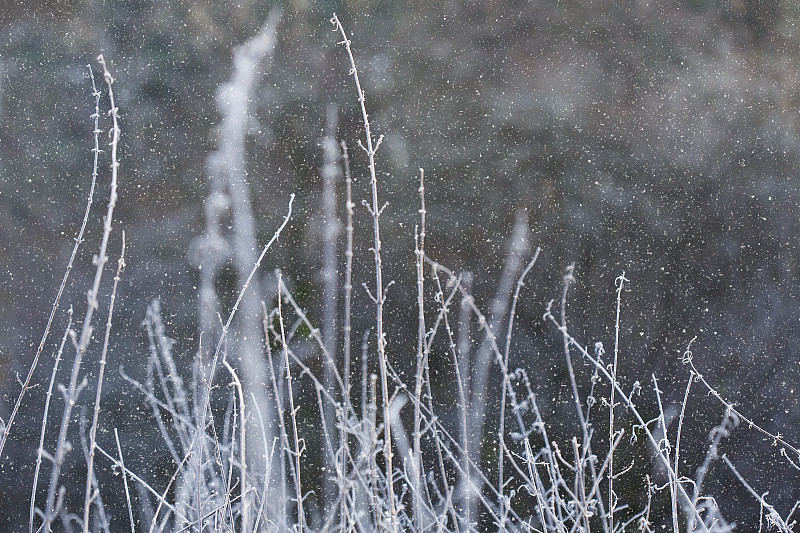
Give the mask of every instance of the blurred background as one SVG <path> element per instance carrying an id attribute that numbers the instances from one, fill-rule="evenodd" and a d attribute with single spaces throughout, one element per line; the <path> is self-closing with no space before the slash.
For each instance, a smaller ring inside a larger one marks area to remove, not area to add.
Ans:
<path id="1" fill-rule="evenodd" d="M 339 137 L 351 147 L 356 204 L 368 196 L 366 158 L 355 142 L 363 136 L 349 65 L 328 20 L 335 11 L 351 34 L 374 132 L 386 137 L 377 156 L 382 198 L 390 202 L 383 219 L 386 278 L 396 281 L 388 297 L 390 355 L 401 369 L 416 351 L 413 227 L 418 217 L 418 168 L 427 172 L 428 255 L 459 272 L 472 271 L 476 300 L 486 310 L 499 278 L 516 212 L 528 211 L 532 245 L 543 247 L 519 306 L 513 365 L 527 368 L 551 422 L 571 436 L 575 421 L 558 330 L 541 320 L 548 301 L 560 297 L 565 269 L 574 262 L 576 282 L 569 296 L 568 325 L 581 343 L 614 346 L 615 278 L 624 272 L 630 282 L 622 295 L 620 373 L 627 388 L 636 380 L 648 387 L 655 373 L 667 404 L 680 402 L 689 375 L 680 358 L 692 338 L 695 365 L 720 392 L 768 430 L 800 443 L 800 249 L 800 27 L 800 4 L 784 0 L 346 1 L 196 1 L 2 0 L 0 6 L 0 414 L 5 420 L 34 354 L 83 215 L 91 173 L 93 99 L 87 66 L 102 52 L 114 73 L 122 126 L 120 192 L 111 256 L 117 258 L 120 228 L 128 238 L 127 266 L 120 289 L 105 400 L 109 421 L 99 437 L 107 439 L 113 423 L 150 462 L 141 467 L 154 477 L 170 471 L 170 459 L 142 436 L 154 428 L 140 396 L 117 377 L 119 364 L 135 377 L 146 357 L 146 334 L 140 325 L 149 301 L 159 297 L 176 353 L 190 361 L 199 344 L 195 311 L 197 274 L 188 261 L 189 242 L 203 231 L 202 202 L 208 192 L 206 157 L 217 141 L 215 91 L 230 76 L 233 47 L 255 34 L 275 4 L 284 8 L 275 53 L 263 67 L 248 138 L 248 178 L 261 243 L 266 241 L 281 221 L 291 192 L 297 193 L 295 216 L 262 271 L 283 267 L 311 317 L 321 313 L 321 141 L 328 103 L 339 105 Z M 40 368 L 0 467 L 0 529 L 27 520 L 27 495 L 31 481 L 44 394 L 54 351 L 70 302 L 82 314 L 109 183 L 104 172 L 86 239 Z M 785 514 L 800 497 L 799 473 L 780 461 L 778 448 L 743 426 L 722 447 L 743 474 Z M 723 407 L 694 388 L 684 428 L 686 472 L 691 477 L 706 451 L 709 430 L 722 420 Z M 718 498 L 724 515 L 744 530 L 757 525 L 759 512 L 724 466 L 715 462 L 708 490 Z M 358 207 L 355 287 L 372 280 L 369 213 Z M 441 403 L 452 404 L 455 392 L 446 354 L 432 358 Z M 360 333 L 372 320 L 367 298 L 359 291 L 363 311 L 353 326 Z M 218 287 L 230 300 L 238 288 L 232 275 Z M 656 415 L 651 388 L 638 403 Z M 579 361 L 578 372 L 587 377 L 592 369 Z M 636 477 L 649 473 L 647 465 L 637 465 Z"/>

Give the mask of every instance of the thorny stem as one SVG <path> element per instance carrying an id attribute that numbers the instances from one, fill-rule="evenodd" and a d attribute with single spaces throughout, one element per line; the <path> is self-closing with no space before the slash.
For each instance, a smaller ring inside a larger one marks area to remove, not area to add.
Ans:
<path id="1" fill-rule="evenodd" d="M 97 298 L 107 257 L 107 247 L 112 227 L 113 214 L 117 199 L 118 168 L 119 166 L 117 152 L 120 133 L 118 122 L 118 110 L 116 106 L 112 87 L 114 80 L 107 68 L 104 58 L 101 54 L 97 59 L 103 68 L 105 82 L 108 88 L 110 105 L 109 114 L 112 118 L 111 143 L 111 190 L 104 222 L 104 228 L 99 252 L 96 258 L 96 268 L 94 282 L 87 294 L 87 307 L 80 337 L 75 343 L 76 353 L 71 374 L 69 387 L 65 393 L 65 406 L 58 439 L 46 504 L 44 530 L 49 533 L 56 509 L 56 499 L 61 468 L 68 449 L 67 436 L 73 408 L 84 385 L 78 381 L 82 360 L 90 343 L 93 329 L 92 320 L 94 313 L 98 306 Z"/>
<path id="2" fill-rule="evenodd" d="M 90 117 L 94 119 L 94 147 L 92 151 L 94 156 L 92 179 L 83 220 L 74 245 L 62 282 L 51 310 L 49 319 L 32 364 L 5 428 L 0 443 L 0 458 L 15 417 L 24 395 L 27 390 L 50 330 L 57 309 L 80 245 L 83 241 L 83 236 L 87 223 L 93 200 L 98 173 L 100 148 L 99 147 L 99 134 L 100 100 L 101 94 L 96 85 L 92 68 L 88 65 L 89 73 L 92 84 L 93 94 L 95 98 L 95 113 Z M 30 508 L 29 527 L 29 533 L 33 532 L 33 526 L 35 502 L 35 495 L 41 463 L 45 431 L 53 385 L 65 342 L 72 325 L 72 309 L 70 306 L 69 315 L 69 322 L 55 362 L 46 401 L 40 438 L 40 442 L 35 471 Z"/>
<path id="3" fill-rule="evenodd" d="M 57 310 L 71 271 L 78 249 L 83 241 L 83 236 L 87 223 L 92 204 L 98 173 L 99 154 L 101 151 L 99 147 L 99 105 L 101 94 L 96 86 L 91 65 L 88 65 L 93 90 L 92 94 L 95 98 L 95 113 L 90 117 L 94 119 L 94 146 L 93 150 L 94 160 L 91 184 L 84 215 L 81 227 L 75 240 L 75 244 L 72 252 L 60 286 L 51 309 L 50 315 L 30 368 L 8 420 L 4 425 L 0 422 L 0 426 L 4 429 L 0 441 L 0 459 L 2 454 L 12 426 L 24 396 L 28 389 L 33 375 L 46 342 Z"/>
<path id="4" fill-rule="evenodd" d="M 696 380 L 700 382 L 707 389 L 709 394 L 714 397 L 724 405 L 727 410 L 740 418 L 750 428 L 755 430 L 763 435 L 775 445 L 779 444 L 794 455 L 796 459 L 800 459 L 800 449 L 787 441 L 779 434 L 773 434 L 763 428 L 736 408 L 734 403 L 729 402 L 721 396 L 719 392 L 709 384 L 705 378 L 694 365 L 691 351 L 687 349 L 683 358 L 683 363 L 689 366 Z"/>
<path id="5" fill-rule="evenodd" d="M 393 482 L 392 449 L 391 426 L 389 422 L 389 411 L 390 401 L 389 397 L 386 346 L 387 341 L 384 332 L 383 316 L 385 296 L 385 288 L 383 282 L 380 230 L 380 220 L 381 208 L 379 203 L 375 159 L 375 154 L 383 138 L 382 136 L 374 144 L 365 103 L 365 94 L 361 85 L 350 42 L 338 17 L 334 14 L 330 21 L 341 34 L 348 55 L 362 113 L 362 117 L 365 129 L 366 145 L 364 149 L 369 159 L 369 168 L 371 180 L 372 202 L 370 211 L 373 219 L 374 239 L 373 252 L 375 260 L 376 285 L 374 299 L 376 306 L 376 321 L 384 422 L 384 450 L 386 477 L 386 482 L 388 493 L 391 530 L 396 533 L 399 527 Z"/>

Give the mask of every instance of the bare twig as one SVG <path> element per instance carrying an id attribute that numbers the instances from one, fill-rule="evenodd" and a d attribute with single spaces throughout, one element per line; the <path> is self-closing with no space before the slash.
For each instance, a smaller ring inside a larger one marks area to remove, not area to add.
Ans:
<path id="1" fill-rule="evenodd" d="M 93 416 L 93 420 L 90 430 L 89 448 L 88 452 L 89 456 L 88 462 L 83 517 L 83 527 L 84 533 L 88 533 L 89 529 L 90 498 L 91 490 L 94 480 L 94 465 L 97 429 L 99 421 L 100 403 L 102 394 L 104 374 L 111 332 L 112 320 L 118 285 L 125 265 L 125 234 L 123 231 L 121 251 L 110 299 L 106 328 L 101 357 Z"/>
<path id="2" fill-rule="evenodd" d="M 379 359 L 384 421 L 384 454 L 388 501 L 391 527 L 392 531 L 396 533 L 399 528 L 393 481 L 391 424 L 388 423 L 390 402 L 389 398 L 386 347 L 387 340 L 384 331 L 384 313 L 385 291 L 382 266 L 380 228 L 380 217 L 382 209 L 379 202 L 375 155 L 383 137 L 374 142 L 370 126 L 365 100 L 365 94 L 362 88 L 350 42 L 338 17 L 334 14 L 330 21 L 341 34 L 350 62 L 351 71 L 357 91 L 365 130 L 366 144 L 365 151 L 369 160 L 369 168 L 371 180 L 372 200 L 370 211 L 373 221 L 374 242 L 372 251 L 374 255 L 376 283 L 375 291 L 377 342 Z"/>
<path id="3" fill-rule="evenodd" d="M 505 348 L 504 353 L 504 367 L 508 369 L 512 336 L 517 305 L 519 300 L 520 293 L 527 275 L 536 263 L 541 249 L 537 247 L 533 256 L 519 277 L 512 301 L 511 309 L 508 316 L 508 323 Z M 500 409 L 500 413 L 498 431 L 498 440 L 502 448 L 505 435 L 505 414 L 506 398 L 507 392 L 510 386 L 507 382 L 509 378 L 508 374 L 504 372 L 502 377 Z M 499 508 L 503 509 L 507 502 L 505 497 L 503 488 L 505 485 L 503 462 L 504 464 L 503 454 L 498 454 L 498 486 L 501 496 L 498 502 Z"/>
<path id="4" fill-rule="evenodd" d="M 758 494 L 737 470 L 726 454 L 722 454 L 722 459 L 740 482 L 760 504 L 763 510 L 767 510 L 766 520 L 768 528 L 776 527 L 781 531 L 785 533 L 791 533 L 792 530 L 774 507 L 767 502 L 765 498 L 768 493 Z"/>
<path id="5" fill-rule="evenodd" d="M 73 314 L 73 308 L 70 306 L 68 314 L 68 322 L 58 349 L 51 376 L 46 397 L 40 432 L 39 446 L 37 452 L 37 456 L 31 496 L 29 518 L 29 533 L 33 533 L 33 526 L 35 511 L 35 502 L 42 459 L 45 453 L 44 448 L 46 429 L 53 389 L 58 370 L 66 341 L 71 331 Z"/>
<path id="6" fill-rule="evenodd" d="M 91 116 L 94 121 L 94 129 L 93 133 L 94 141 L 93 155 L 94 159 L 91 184 L 83 219 L 74 244 L 73 249 L 55 299 L 43 334 L 26 377 L 8 420 L 5 422 L 0 440 L 0 458 L 2 458 L 4 448 L 23 398 L 29 387 L 34 372 L 37 366 L 42 351 L 49 335 L 52 324 L 62 296 L 73 266 L 74 261 L 83 238 L 84 233 L 93 201 L 98 174 L 99 155 L 101 151 L 99 147 L 99 134 L 100 100 L 101 94 L 96 85 L 91 65 L 88 65 L 90 79 L 92 83 L 93 95 L 95 99 L 95 111 Z"/>
<path id="7" fill-rule="evenodd" d="M 239 410 L 241 414 L 240 443 L 239 449 L 240 457 L 240 493 L 242 525 L 242 531 L 247 533 L 251 532 L 250 523 L 249 498 L 248 494 L 247 477 L 246 448 L 247 436 L 246 438 L 247 415 L 242 385 L 234 368 L 230 365 L 226 359 L 223 359 L 223 364 L 231 376 L 234 388 L 239 400 Z"/>
<path id="8" fill-rule="evenodd" d="M 118 109 L 115 104 L 113 85 L 114 80 L 107 68 L 104 58 L 101 54 L 97 59 L 103 68 L 104 79 L 108 88 L 110 104 L 109 113 L 112 119 L 111 142 L 111 187 L 99 253 L 96 257 L 96 270 L 93 284 L 87 294 L 87 307 L 80 336 L 74 342 L 76 353 L 70 377 L 69 388 L 63 391 L 65 403 L 54 459 L 46 505 L 44 529 L 47 533 L 51 532 L 51 525 L 56 513 L 56 501 L 61 470 L 68 450 L 67 437 L 73 409 L 77 401 L 78 396 L 85 385 L 85 381 L 79 382 L 81 363 L 90 343 L 93 330 L 92 321 L 94 313 L 98 306 L 97 297 L 100 287 L 105 264 L 108 260 L 106 252 L 111 231 L 113 215 L 117 199 L 118 171 L 119 164 L 117 154 L 120 132 L 118 121 Z"/>

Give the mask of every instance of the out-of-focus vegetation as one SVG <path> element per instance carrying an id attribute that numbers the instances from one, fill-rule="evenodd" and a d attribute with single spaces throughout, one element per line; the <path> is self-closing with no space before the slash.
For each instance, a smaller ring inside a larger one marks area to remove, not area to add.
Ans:
<path id="1" fill-rule="evenodd" d="M 671 401 L 680 401 L 685 375 L 679 356 L 695 335 L 695 362 L 722 391 L 773 432 L 798 439 L 800 320 L 800 177 L 800 8 L 781 0 L 372 2 L 287 1 L 270 68 L 257 89 L 248 141 L 248 179 L 261 239 L 266 240 L 282 218 L 288 193 L 297 192 L 296 215 L 270 262 L 286 269 L 302 306 L 321 309 L 320 145 L 327 103 L 340 104 L 339 136 L 353 146 L 357 204 L 368 196 L 363 153 L 355 147 L 360 122 L 343 60 L 327 21 L 334 10 L 350 25 L 376 134 L 385 134 L 378 170 L 390 204 L 384 216 L 386 278 L 395 280 L 387 304 L 397 365 L 413 357 L 416 314 L 412 264 L 417 203 L 417 169 L 424 166 L 428 181 L 428 254 L 444 264 L 474 273 L 472 288 L 479 301 L 488 302 L 499 277 L 516 211 L 527 210 L 534 244 L 543 249 L 527 297 L 518 309 L 519 353 L 551 353 L 561 339 L 540 319 L 547 301 L 559 295 L 564 267 L 574 262 L 577 281 L 570 299 L 570 321 L 586 341 L 613 339 L 614 279 L 624 270 L 631 281 L 623 310 L 620 368 L 644 382 L 655 371 Z M 4 419 L 18 391 L 17 375 L 26 373 L 81 217 L 91 170 L 91 97 L 86 65 L 102 51 L 120 80 L 122 190 L 117 218 L 128 234 L 127 275 L 119 291 L 117 361 L 134 373 L 146 339 L 139 325 L 151 297 L 161 297 L 169 325 L 189 361 L 199 341 L 194 320 L 196 276 L 187 259 L 189 241 L 202 230 L 202 200 L 207 192 L 206 156 L 216 143 L 215 89 L 228 78 L 233 47 L 257 31 L 272 6 L 267 2 L 113 1 L 0 2 L 0 251 L 0 373 Z M 554 414 L 568 421 L 574 412 L 557 401 L 569 393 L 562 360 L 552 355 L 538 362 L 530 377 Z M 22 422 L 0 473 L 27 486 L 39 426 Z M 744 458 L 739 470 L 749 479 L 775 480 L 786 474 L 763 455 L 748 460 L 745 451 L 764 446 L 758 436 L 742 430 L 730 441 L 729 456 Z M 369 235 L 361 233 L 355 286 L 370 279 Z M 790 475 L 770 493 L 774 501 L 796 502 L 798 485 Z M 721 418 L 713 401 L 699 396 L 696 411 L 714 413 L 695 423 L 706 430 Z M 124 410 L 139 404 L 116 382 L 107 389 Z M 725 516 L 752 525 L 759 508 L 733 508 Z M 74 278 L 91 271 L 91 247 L 86 247 Z M 41 403 L 29 400 L 24 420 L 36 420 Z M 3 505 L 0 524 L 17 520 L 14 507 Z M 17 482 L 3 482 L 2 498 L 11 498 Z M 695 449 L 704 448 L 706 432 L 692 436 Z M 372 311 L 365 311 L 354 331 L 365 328 Z M 232 278 L 226 289 L 231 302 L 237 286 Z M 369 216 L 361 209 L 356 222 L 367 226 Z M 76 302 L 85 286 L 69 287 Z M 127 424 L 147 423 L 132 415 Z M 741 489 L 726 492 L 734 502 Z"/>

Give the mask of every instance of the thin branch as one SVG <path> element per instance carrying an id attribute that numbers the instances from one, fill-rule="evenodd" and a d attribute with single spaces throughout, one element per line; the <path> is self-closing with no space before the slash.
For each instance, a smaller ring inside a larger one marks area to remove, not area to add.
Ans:
<path id="1" fill-rule="evenodd" d="M 83 533 L 89 533 L 90 498 L 91 488 L 95 481 L 94 466 L 97 428 L 99 421 L 100 403 L 102 394 L 104 375 L 107 359 L 108 348 L 110 340 L 112 320 L 118 285 L 125 265 L 125 234 L 123 231 L 121 250 L 118 265 L 110 298 L 109 308 L 99 370 L 93 416 L 93 420 L 90 430 L 89 448 L 88 452 L 89 458 L 87 468 L 87 474 L 84 505 L 83 522 Z"/>
<path id="2" fill-rule="evenodd" d="M 98 174 L 99 158 L 99 134 L 100 100 L 101 94 L 97 88 L 91 66 L 88 65 L 89 73 L 93 90 L 92 94 L 95 98 L 95 113 L 90 116 L 94 119 L 94 149 L 92 150 L 94 159 L 91 184 L 82 223 L 77 235 L 73 249 L 55 299 L 43 334 L 26 377 L 8 420 L 5 422 L 0 440 L 0 458 L 2 458 L 3 451 L 14 421 L 24 396 L 28 389 L 34 372 L 37 366 L 42 351 L 49 335 L 52 324 L 62 296 L 73 266 L 74 261 L 83 238 L 84 233 L 93 201 Z"/>
<path id="3" fill-rule="evenodd" d="M 366 137 L 366 151 L 369 161 L 372 195 L 371 212 L 373 220 L 375 270 L 376 282 L 375 294 L 377 339 L 384 420 L 384 454 L 387 490 L 391 527 L 394 533 L 399 529 L 397 505 L 393 483 L 393 472 L 391 426 L 389 419 L 390 401 L 389 397 L 386 347 L 387 341 L 384 331 L 384 302 L 385 298 L 382 267 L 380 225 L 380 216 L 382 208 L 379 207 L 377 175 L 375 161 L 375 154 L 382 140 L 382 136 L 374 145 L 365 100 L 365 94 L 362 88 L 350 42 L 338 17 L 334 14 L 330 21 L 341 34 L 350 62 L 352 74 L 358 95 Z"/>

